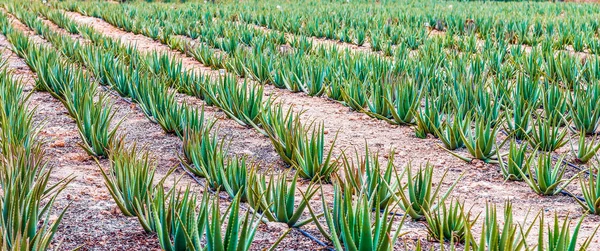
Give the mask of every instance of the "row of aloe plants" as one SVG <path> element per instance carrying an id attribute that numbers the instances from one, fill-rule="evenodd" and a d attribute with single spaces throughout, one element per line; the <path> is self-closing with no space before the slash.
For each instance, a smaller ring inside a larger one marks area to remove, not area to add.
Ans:
<path id="1" fill-rule="evenodd" d="M 54 245 L 53 239 L 68 207 L 57 213 L 53 212 L 56 199 L 72 179 L 70 176 L 52 183 L 49 178 L 53 169 L 46 161 L 43 143 L 39 138 L 39 133 L 43 125 L 33 119 L 36 109 L 29 104 L 29 95 L 24 90 L 25 86 L 8 67 L 6 61 L 2 61 L 0 76 L 0 125 L 1 129 L 0 140 L 1 153 L 0 158 L 0 210 L 2 214 L 0 224 L 0 246 L 5 250 L 45 250 Z M 9 34 L 14 39 L 14 33 L 7 24 L 5 18 L 0 18 L 3 34 Z M 57 215 L 57 219 L 51 219 L 51 215 Z"/>
<path id="2" fill-rule="evenodd" d="M 196 26 L 194 16 L 202 16 L 202 11 L 194 12 L 188 11 L 184 13 L 173 11 L 172 16 L 191 16 L 187 18 L 180 18 L 176 20 L 162 20 L 158 24 L 152 22 L 153 18 L 160 17 L 162 12 L 171 13 L 163 7 L 148 11 L 140 11 L 130 6 L 126 7 L 112 6 L 106 7 L 127 13 L 134 10 L 138 18 L 130 20 L 121 18 L 117 15 L 99 11 L 98 7 L 84 7 L 77 5 L 71 7 L 95 16 L 101 17 L 118 26 L 136 33 L 141 33 L 171 45 L 183 47 L 171 34 L 182 35 L 201 39 L 205 42 L 230 54 L 243 53 L 236 50 L 245 45 L 261 48 L 251 52 L 274 53 L 277 45 L 282 44 L 282 34 L 275 32 L 264 34 L 250 27 L 230 22 L 203 18 L 198 22 L 205 22 L 203 26 Z M 523 70 L 530 74 L 530 70 L 538 71 L 531 74 L 539 78 L 540 70 L 552 76 L 551 80 L 553 84 L 560 76 L 560 81 L 575 82 L 581 78 L 590 83 L 596 72 L 593 68 L 593 64 L 581 65 L 574 56 L 563 54 L 553 60 L 573 62 L 558 68 L 552 62 L 548 62 L 548 70 L 541 67 Z M 491 67 L 494 72 L 500 70 L 502 63 L 507 63 L 511 68 L 501 70 L 508 71 L 521 70 L 519 66 L 531 61 L 522 50 L 511 51 L 510 55 L 506 55 L 507 44 L 487 41 L 482 49 L 493 52 L 484 54 L 483 62 L 474 62 L 483 65 L 479 71 Z M 314 49 L 305 37 L 289 42 L 291 46 L 301 46 L 300 52 L 304 53 L 314 51 L 325 54 L 324 58 L 332 59 L 330 54 L 338 54 L 335 50 L 322 52 L 318 49 Z M 206 50 L 202 48 L 195 52 L 204 61 L 218 61 L 222 68 L 230 64 L 230 70 L 242 74 L 246 73 L 243 69 L 240 71 L 239 63 L 226 63 L 211 59 L 210 50 Z M 248 75 L 257 78 L 261 81 L 271 81 L 267 76 L 269 70 L 259 70 L 266 67 L 252 67 L 248 64 L 246 68 L 251 70 Z M 546 59 L 548 55 L 553 55 L 553 50 L 551 46 L 543 46 L 544 57 L 539 53 L 533 53 L 534 57 L 533 62 Z M 434 49 L 438 50 L 446 45 L 443 39 L 439 39 L 440 44 L 434 43 L 426 45 L 429 50 Z M 261 61 L 265 61 L 276 66 L 280 64 L 269 57 L 262 57 Z M 407 66 L 397 70 L 398 66 L 393 66 L 393 72 L 405 73 Z M 506 56 L 512 56 L 518 62 L 514 65 L 511 60 L 507 60 Z M 458 71 L 451 74 L 460 77 L 466 72 Z M 473 59 L 463 57 L 464 64 L 471 60 L 483 60 L 477 58 Z M 423 61 L 422 57 L 408 63 L 410 67 L 414 62 Z M 388 65 L 392 65 L 392 61 L 382 61 Z M 367 61 L 362 63 L 366 65 L 372 64 Z M 271 79 L 282 79 L 275 76 Z M 406 58 L 399 58 L 399 62 Z M 310 64 L 321 63 L 315 61 Z M 375 72 L 383 69 L 374 69 Z M 404 57 L 405 53 L 399 53 Z M 450 59 L 458 57 L 454 55 Z M 251 68 L 258 68 L 258 71 Z M 303 77 L 299 72 L 298 76 Z M 446 61 L 447 59 L 439 58 Z M 493 48 L 497 46 L 501 48 Z"/>
<path id="3" fill-rule="evenodd" d="M 262 218 L 258 213 L 241 209 L 240 203 L 244 196 L 242 192 L 232 195 L 232 201 L 225 211 L 221 209 L 222 203 L 219 197 L 208 192 L 209 187 L 205 187 L 199 195 L 191 189 L 189 185 L 182 189 L 177 177 L 169 190 L 165 191 L 166 182 L 176 168 L 173 168 L 155 184 L 156 164 L 152 159 L 148 150 L 136 146 L 126 147 L 124 142 L 120 141 L 112 150 L 110 156 L 110 167 L 108 171 L 101 169 L 107 188 L 120 210 L 125 216 L 137 218 L 144 230 L 148 233 L 155 233 L 163 250 L 249 250 Z M 279 244 L 280 240 L 271 247 L 274 248 Z M 226 228 L 225 236 L 221 231 Z M 287 232 L 279 238 L 284 238 Z"/>
<path id="4" fill-rule="evenodd" d="M 81 138 L 83 142 L 81 146 L 85 151 L 94 156 L 103 157 L 107 156 L 107 149 L 114 139 L 119 126 L 119 122 L 112 122 L 115 112 L 106 97 L 97 93 L 97 86 L 83 70 L 75 65 L 69 63 L 65 58 L 48 46 L 44 45 L 38 45 L 23 32 L 13 28 L 4 12 L 2 16 L 4 33 L 12 44 L 16 54 L 23 58 L 29 67 L 38 74 L 35 86 L 37 90 L 47 92 L 60 101 L 75 121 Z M 50 32 L 48 28 L 41 25 L 36 25 L 36 32 L 43 34 Z"/>

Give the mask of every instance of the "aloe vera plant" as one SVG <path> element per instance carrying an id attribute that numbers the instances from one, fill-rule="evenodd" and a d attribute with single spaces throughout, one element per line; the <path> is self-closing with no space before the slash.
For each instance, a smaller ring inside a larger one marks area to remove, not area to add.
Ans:
<path id="1" fill-rule="evenodd" d="M 425 214 L 428 212 L 437 208 L 439 203 L 443 203 L 454 188 L 462 176 L 462 175 L 452 184 L 444 194 L 440 195 L 441 186 L 433 187 L 433 166 L 428 164 L 424 168 L 420 168 L 413 177 L 413 171 L 411 163 L 406 166 L 407 183 L 402 187 L 402 191 L 396 196 L 396 201 L 399 201 L 398 205 L 414 220 L 425 220 Z M 442 183 L 447 174 L 448 170 L 446 170 L 438 183 Z"/>
<path id="2" fill-rule="evenodd" d="M 115 113 L 111 105 L 107 104 L 106 96 L 100 95 L 98 101 L 94 101 L 94 96 L 86 95 L 77 100 L 78 104 L 71 104 L 75 101 L 67 101 L 70 107 L 74 107 L 74 115 L 79 131 L 81 137 L 85 144 L 80 144 L 83 149 L 91 155 L 107 158 L 110 146 L 114 143 L 117 131 L 121 122 L 118 122 L 112 126 Z"/>
<path id="3" fill-rule="evenodd" d="M 314 221 L 321 233 L 332 241 L 337 250 L 393 250 L 395 244 L 399 237 L 403 235 L 400 231 L 406 216 L 402 217 L 398 227 L 394 232 L 392 228 L 392 220 L 388 220 L 388 216 L 392 211 L 392 206 L 386 206 L 384 210 L 374 210 L 374 216 L 371 212 L 373 211 L 371 205 L 378 204 L 378 196 L 374 196 L 370 199 L 367 198 L 366 191 L 362 190 L 358 192 L 356 200 L 353 200 L 353 193 L 347 186 L 345 189 L 335 184 L 334 189 L 333 205 L 331 208 L 325 200 L 325 196 L 322 196 L 322 203 L 324 210 L 323 214 L 329 232 L 325 230 L 324 226 L 317 220 Z M 309 209 L 313 217 L 318 217 L 309 205 Z"/>
<path id="4" fill-rule="evenodd" d="M 198 250 L 202 248 L 202 244 L 201 240 L 205 232 L 207 222 L 211 204 L 211 197 L 204 191 L 199 201 L 194 194 L 190 192 L 190 188 L 188 185 L 183 193 L 176 194 L 171 192 L 168 206 L 164 205 L 164 201 L 157 203 L 152 206 L 156 232 L 162 249 L 167 251 L 186 250 Z"/>
<path id="5" fill-rule="evenodd" d="M 45 152 L 37 138 L 40 128 L 34 125 L 32 121 L 35 109 L 29 110 L 26 104 L 29 97 L 24 95 L 22 83 L 14 79 L 12 73 L 6 70 L 4 60 L 0 64 L 0 97 L 0 125 L 1 129 L 0 138 L 2 154 L 0 158 L 0 191 L 0 209 L 3 213 L 0 220 L 0 245 L 7 250 L 44 250 L 48 249 L 68 207 L 60 212 L 55 220 L 51 220 L 52 208 L 57 197 L 66 187 L 72 179 L 70 176 L 58 181 L 54 184 L 50 184 L 50 176 L 52 169 L 44 159 Z"/>
<path id="6" fill-rule="evenodd" d="M 0 164 L 3 171 L 0 177 L 0 184 L 2 191 L 0 202 L 0 208 L 3 212 L 1 221 L 2 243 L 3 247 L 13 250 L 44 250 L 50 247 L 52 240 L 67 209 L 62 210 L 54 222 L 50 222 L 51 209 L 57 197 L 66 187 L 73 178 L 67 177 L 50 186 L 49 182 L 51 170 L 43 159 L 43 152 L 40 145 L 27 149 L 16 145 L 4 150 Z"/>
<path id="7" fill-rule="evenodd" d="M 138 155 L 139 150 L 135 145 L 126 150 L 123 138 L 113 146 L 109 157 L 110 165 L 110 169 L 106 172 L 101 166 L 99 168 L 104 178 L 105 184 L 118 207 L 125 216 L 137 216 L 139 212 L 136 211 L 136 203 L 143 203 L 150 199 L 149 197 L 154 188 L 153 181 L 156 168 L 154 164 L 150 159 L 149 152 L 142 150 L 142 153 Z"/>
<path id="8" fill-rule="evenodd" d="M 548 249 L 573 251 L 577 250 L 581 251 L 588 250 L 598 228 L 597 226 L 591 235 L 584 239 L 579 237 L 580 228 L 584 217 L 582 217 L 578 220 L 572 233 L 571 230 L 571 220 L 567 217 L 561 223 L 557 214 L 555 214 L 553 223 L 546 225 L 544 223 L 544 217 L 541 213 L 539 231 L 538 235 L 537 250 L 539 251 Z M 547 233 L 544 233 L 544 229 L 546 229 Z M 578 244 L 577 241 L 583 241 Z"/>
<path id="9" fill-rule="evenodd" d="M 526 155 L 527 151 L 527 145 L 523 143 L 520 147 L 514 140 L 510 142 L 508 155 L 507 158 L 507 163 L 504 162 L 502 156 L 498 153 L 498 158 L 501 171 L 503 175 L 506 180 L 521 181 L 523 180 L 522 172 L 523 173 L 527 172 L 533 164 L 533 158 L 536 154 L 531 154 L 527 157 Z"/>
<path id="10" fill-rule="evenodd" d="M 299 119 L 301 112 L 296 114 L 291 106 L 286 112 L 281 104 L 275 105 L 265 105 L 265 109 L 260 119 L 263 130 L 269 138 L 276 151 L 280 157 L 286 164 L 291 165 L 294 163 L 294 152 L 297 151 L 298 142 L 301 138 L 300 136 L 303 132 L 303 127 Z"/>
<path id="11" fill-rule="evenodd" d="M 422 93 L 413 82 L 407 82 L 405 83 L 400 83 L 392 86 L 393 100 L 386 100 L 386 103 L 395 122 L 399 124 L 413 124 L 415 121 L 415 117 L 419 106 Z"/>
<path id="12" fill-rule="evenodd" d="M 339 163 L 333 157 L 333 151 L 335 143 L 335 137 L 332 142 L 329 151 L 325 152 L 324 137 L 324 124 L 311 126 L 306 128 L 304 134 L 298 134 L 299 139 L 297 140 L 298 144 L 294 156 L 293 168 L 297 169 L 299 176 L 308 179 L 320 178 L 319 179 L 324 182 L 328 182 L 331 180 L 331 176 L 339 169 Z M 311 129 L 311 131 L 307 131 L 306 129 Z"/>
<path id="13" fill-rule="evenodd" d="M 569 109 L 572 115 L 572 121 L 577 129 L 587 134 L 591 134 L 595 133 L 600 122 L 600 109 L 598 109 L 600 102 L 600 85 L 595 84 L 590 86 L 586 89 L 576 89 L 574 93 L 569 100 Z"/>
<path id="14" fill-rule="evenodd" d="M 496 157 L 498 149 L 502 147 L 506 141 L 506 140 L 499 145 L 496 142 L 496 137 L 499 130 L 499 126 L 493 127 L 490 123 L 486 123 L 485 119 L 480 117 L 475 118 L 474 132 L 470 128 L 470 124 L 466 123 L 466 128 L 462 128 L 460 131 L 460 135 L 467 149 L 474 159 L 482 160 L 488 163 L 497 163 Z M 471 161 L 472 159 L 460 156 L 457 154 L 450 152 L 454 155 L 466 161 Z M 467 116 L 466 120 L 470 120 Z"/>
<path id="15" fill-rule="evenodd" d="M 245 81 L 241 84 L 238 83 L 236 78 L 230 75 L 221 78 L 215 88 L 211 90 L 205 90 L 212 101 L 214 103 L 220 108 L 232 119 L 242 125 L 247 126 L 258 127 L 260 116 L 263 110 L 263 87 L 259 85 L 250 85 Z"/>
<path id="16" fill-rule="evenodd" d="M 536 107 L 531 105 L 524 99 L 519 97 L 513 97 L 512 109 L 506 109 L 505 111 L 506 123 L 508 131 L 513 134 L 515 138 L 519 140 L 527 139 L 527 136 L 530 134 L 531 130 L 530 126 L 533 112 Z"/>
<path id="17" fill-rule="evenodd" d="M 340 90 L 341 91 L 341 95 L 345 105 L 356 111 L 362 111 L 366 107 L 368 102 L 367 93 L 367 85 L 362 81 L 355 79 L 353 79 L 343 85 Z"/>
<path id="18" fill-rule="evenodd" d="M 447 121 L 450 119 L 443 120 L 445 121 L 441 123 L 440 129 L 435 129 L 436 135 L 442 142 L 445 148 L 449 150 L 454 150 L 465 146 L 464 142 L 461 136 L 461 130 L 467 128 L 468 120 L 460 120 L 459 116 L 455 115 L 451 122 Z"/>
<path id="19" fill-rule="evenodd" d="M 248 170 L 254 169 L 255 164 L 249 162 L 245 156 L 235 156 L 237 157 L 232 157 L 227 160 L 224 170 L 222 169 L 219 175 L 222 176 L 221 186 L 223 187 L 223 190 L 227 192 L 231 198 L 232 198 L 238 194 L 241 198 L 242 201 L 247 201 L 248 193 Z"/>
<path id="20" fill-rule="evenodd" d="M 471 211 L 466 211 L 464 207 L 464 202 L 462 203 L 458 200 L 452 199 L 447 207 L 446 203 L 442 203 L 436 208 L 426 213 L 425 216 L 427 223 L 427 228 L 430 238 L 443 242 L 444 241 L 449 241 L 455 243 L 462 243 L 469 241 L 466 237 L 470 236 L 471 228 L 477 220 L 479 216 L 476 216 L 475 219 L 471 219 Z"/>
<path id="21" fill-rule="evenodd" d="M 597 143 L 597 138 L 595 135 L 591 142 L 586 142 L 586 136 L 585 132 L 581 132 L 580 135 L 578 142 L 578 146 L 577 150 L 576 155 L 577 160 L 582 163 L 588 163 L 596 154 L 600 148 L 600 143 Z"/>
<path id="22" fill-rule="evenodd" d="M 537 217 L 533 221 L 529 226 L 514 223 L 513 218 L 512 203 L 508 200 L 504 205 L 504 216 L 503 227 L 497 215 L 497 210 L 495 205 L 491 205 L 486 203 L 485 220 L 483 224 L 480 240 L 478 245 L 473 241 L 473 250 L 488 250 L 492 251 L 511 250 L 527 250 L 528 246 L 526 242 L 527 237 L 529 236 Z"/>
<path id="23" fill-rule="evenodd" d="M 0 144 L 2 152 L 7 152 L 11 146 L 21 146 L 27 149 L 31 149 L 38 143 L 35 139 L 39 131 L 39 127 L 34 125 L 34 109 L 28 110 L 27 103 L 29 99 L 29 95 L 24 95 L 23 88 L 23 83 L 12 78 L 12 74 L 3 69 L 0 73 L 0 101 L 0 127 Z"/>
<path id="24" fill-rule="evenodd" d="M 562 129 L 558 126 L 553 126 L 558 124 L 557 120 L 562 119 L 557 117 L 558 118 L 550 118 L 546 119 L 538 118 L 534 123 L 534 128 L 528 140 L 529 144 L 533 147 L 543 151 L 550 152 L 555 150 L 563 146 L 567 143 L 566 136 L 567 138 L 568 133 L 566 129 Z"/>
<path id="25" fill-rule="evenodd" d="M 596 215 L 600 214 L 600 179 L 597 174 L 598 168 L 592 165 L 589 170 L 588 178 L 579 177 L 580 182 L 580 186 L 585 202 L 578 200 L 576 201 L 588 212 Z"/>
<path id="26" fill-rule="evenodd" d="M 367 104 L 368 109 L 367 114 L 373 117 L 388 120 L 391 116 L 391 111 L 390 106 L 386 105 L 386 100 L 392 100 L 392 90 L 390 86 L 386 85 L 383 79 L 377 83 L 371 84 L 370 89 L 369 96 Z"/>
<path id="27" fill-rule="evenodd" d="M 379 154 L 371 154 L 367 144 L 362 158 L 356 150 L 355 157 L 356 162 L 342 154 L 342 160 L 344 172 L 344 177 L 339 183 L 343 186 L 349 186 L 354 193 L 365 189 L 368 199 L 374 196 L 378 197 L 379 205 L 372 205 L 374 209 L 383 209 L 390 204 L 394 204 L 394 195 L 399 192 L 400 186 L 397 179 L 392 179 L 398 176 L 394 163 L 394 152 L 392 151 L 388 154 L 389 158 L 387 164 L 384 168 L 380 163 L 379 158 Z"/>
<path id="28" fill-rule="evenodd" d="M 171 59 L 168 54 L 162 54 L 155 51 L 146 55 L 145 64 L 146 69 L 157 77 L 163 80 L 168 86 L 172 87 L 178 85 L 183 71 L 183 66 L 180 60 Z"/>
<path id="29" fill-rule="evenodd" d="M 300 81 L 299 85 L 304 92 L 311 96 L 320 96 L 324 93 L 326 84 L 326 78 L 329 73 L 329 69 L 321 65 L 323 64 L 316 62 L 312 62 L 311 66 L 304 68 L 302 76 L 302 79 L 299 79 Z"/>
<path id="30" fill-rule="evenodd" d="M 207 174 L 203 168 L 209 164 L 209 160 L 212 154 L 218 150 L 219 141 L 216 135 L 211 133 L 212 129 L 214 126 L 214 122 L 200 130 L 187 130 L 183 138 L 183 146 L 182 148 L 185 159 L 184 163 L 187 169 L 196 175 L 202 177 L 206 177 Z M 190 164 L 194 164 L 193 168 Z"/>
<path id="31" fill-rule="evenodd" d="M 440 129 L 441 122 L 440 109 L 441 109 L 431 97 L 425 97 L 425 104 L 416 114 L 416 121 L 417 127 L 415 133 L 418 138 L 426 138 L 427 134 L 435 134 L 436 130 Z"/>
<path id="32" fill-rule="evenodd" d="M 543 93 L 543 98 L 542 102 L 544 110 L 545 117 L 549 118 L 553 118 L 562 117 L 562 120 L 552 121 L 558 123 L 557 126 L 562 126 L 567 119 L 571 116 L 568 111 L 567 98 L 566 96 L 567 92 L 556 85 L 551 85 L 545 82 L 545 90 Z"/>
<path id="33" fill-rule="evenodd" d="M 257 215 L 248 213 L 247 211 L 245 215 L 240 215 L 240 203 L 241 197 L 237 194 L 226 211 L 228 215 L 226 222 L 224 217 L 221 217 L 220 208 L 220 203 L 219 198 L 215 199 L 212 204 L 208 221 L 206 225 L 206 244 L 205 249 L 209 251 L 216 251 L 235 250 L 242 251 L 249 250 L 260 222 L 259 220 L 254 223 Z M 226 230 L 225 235 L 224 236 L 221 231 L 226 223 Z"/>
<path id="34" fill-rule="evenodd" d="M 541 195 L 554 195 L 560 193 L 576 176 L 568 180 L 562 179 L 566 169 L 562 162 L 565 157 L 561 157 L 554 165 L 550 152 L 545 154 L 539 154 L 537 158 L 537 164 L 533 167 L 534 171 L 532 172 L 531 168 L 525 171 L 521 171 L 521 175 L 526 183 L 531 187 L 534 192 Z"/>
<path id="35" fill-rule="evenodd" d="M 298 174 L 294 176 L 289 184 L 285 174 L 275 175 L 269 175 L 268 183 L 265 175 L 260 174 L 253 170 L 250 175 L 248 183 L 248 204 L 264 216 L 268 220 L 272 222 L 280 222 L 285 223 L 290 227 L 301 227 L 313 221 L 313 216 L 303 220 L 300 219 L 306 208 L 309 202 L 318 190 L 314 184 L 310 184 L 303 194 L 299 204 L 295 207 Z"/>

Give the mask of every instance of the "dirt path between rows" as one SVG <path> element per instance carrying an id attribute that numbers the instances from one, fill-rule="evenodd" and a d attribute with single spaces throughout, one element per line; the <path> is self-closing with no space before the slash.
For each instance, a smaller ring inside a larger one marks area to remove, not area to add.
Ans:
<path id="1" fill-rule="evenodd" d="M 436 166 L 436 176 L 438 180 L 446 168 L 450 170 L 443 185 L 447 186 L 455 180 L 464 170 L 468 172 L 455 190 L 454 195 L 466 201 L 467 207 L 475 206 L 472 212 L 477 213 L 483 211 L 487 201 L 496 203 L 501 209 L 503 201 L 510 198 L 514 204 L 515 221 L 522 221 L 529 208 L 535 211 L 544 210 L 547 216 L 552 216 L 555 209 L 561 217 L 575 218 L 582 215 L 582 209 L 570 198 L 565 196 L 543 197 L 536 195 L 524 183 L 504 182 L 500 173 L 495 165 L 473 164 L 468 164 L 448 154 L 437 146 L 438 141 L 432 138 L 423 140 L 415 138 L 413 130 L 408 127 L 397 127 L 350 110 L 338 103 L 321 98 L 315 98 L 299 93 L 291 93 L 285 90 L 276 89 L 271 86 L 265 86 L 267 95 L 276 95 L 284 104 L 305 110 L 302 121 L 323 121 L 328 132 L 327 138 L 331 141 L 339 130 L 338 139 L 336 145 L 336 152 L 346 149 L 352 151 L 356 147 L 362 151 L 366 140 L 370 149 L 383 153 L 392 148 L 396 149 L 396 164 L 400 167 L 411 161 L 415 167 L 428 162 Z M 167 46 L 146 37 L 123 31 L 97 18 L 84 16 L 78 13 L 68 12 L 68 16 L 79 23 L 90 25 L 98 31 L 111 37 L 119 39 L 124 43 L 135 44 L 142 51 L 156 50 L 169 53 L 177 59 L 181 59 L 186 69 L 208 71 L 205 67 L 195 60 L 180 53 L 170 50 Z M 420 223 L 409 222 L 405 225 L 405 229 L 413 232 L 404 238 L 425 240 L 426 232 Z M 582 227 L 582 236 L 588 236 L 600 219 L 598 216 L 587 216 Z M 480 223 L 476 225 L 476 233 L 480 227 Z M 249 146 L 245 149 L 251 150 L 256 149 Z M 236 123 L 231 120 L 227 123 Z M 594 243 L 598 244 L 597 238 Z"/>

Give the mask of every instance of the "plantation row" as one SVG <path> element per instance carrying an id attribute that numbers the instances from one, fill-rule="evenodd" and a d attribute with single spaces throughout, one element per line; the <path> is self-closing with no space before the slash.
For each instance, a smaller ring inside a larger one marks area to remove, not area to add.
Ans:
<path id="1" fill-rule="evenodd" d="M 294 111 L 285 109 L 271 100 L 263 100 L 262 86 L 238 80 L 235 75 L 211 76 L 186 71 L 167 54 L 141 54 L 133 47 L 124 46 L 88 27 L 78 25 L 58 11 L 39 6 L 6 5 L 6 9 L 51 43 L 54 48 L 36 45 L 22 33 L 13 29 L 5 15 L 1 21 L 3 32 L 15 46 L 17 52 L 39 76 L 38 89 L 49 92 L 63 102 L 79 126 L 86 150 L 92 155 L 110 157 L 111 169 L 105 173 L 106 184 L 124 215 L 137 216 L 146 231 L 158 233 L 162 248 L 168 250 L 207 247 L 212 250 L 227 248 L 245 250 L 249 248 L 259 223 L 248 211 L 243 221 L 238 222 L 240 202 L 244 201 L 266 220 L 283 222 L 295 228 L 313 222 L 337 249 L 392 249 L 401 232 L 402 219 L 393 229 L 387 215 L 399 207 L 411 218 L 426 221 L 431 237 L 441 241 L 464 242 L 469 249 L 503 250 L 504 245 L 512 245 L 523 249 L 530 230 L 517 232 L 519 228 L 532 229 L 512 222 L 510 203 L 505 208 L 504 228 L 499 226 L 494 206 L 488 208 L 481 238 L 477 242 L 470 229 L 476 222 L 459 200 L 451 200 L 447 206 L 444 202 L 457 181 L 445 194 L 439 194 L 441 188 L 432 186 L 433 167 L 428 166 L 415 171 L 409 165 L 400 174 L 393 165 L 380 166 L 377 155 L 366 152 L 364 158 L 357 157 L 354 162 L 344 155 L 335 160 L 331 150 L 324 149 L 323 125 L 309 126 L 303 125 Z M 148 117 L 159 124 L 166 132 L 175 134 L 182 138 L 186 169 L 203 178 L 210 189 L 225 191 L 232 200 L 228 221 L 220 217 L 219 201 L 204 193 L 198 200 L 188 188 L 181 194 L 175 188 L 165 193 L 160 182 L 153 186 L 154 169 L 147 153 L 140 153 L 135 147 L 126 149 L 108 128 L 113 123 L 110 106 L 101 100 L 87 102 L 84 109 L 103 111 L 95 119 L 105 122 L 90 126 L 69 104 L 86 100 L 85 96 L 103 96 L 96 91 L 95 82 L 114 90 L 120 95 L 135 101 Z M 297 175 L 289 185 L 284 175 L 261 175 L 246 158 L 228 156 L 224 141 L 217 138 L 212 121 L 205 121 L 201 111 L 175 101 L 173 90 L 202 98 L 207 104 L 219 107 L 232 119 L 267 135 L 282 159 L 296 169 L 298 176 L 316 181 L 302 195 L 300 205 L 295 205 Z M 561 191 L 563 167 L 554 168 L 549 154 L 540 154 L 535 177 L 531 172 L 533 154 L 528 155 L 525 147 L 517 148 L 516 140 L 511 146 L 516 152 L 503 169 L 513 176 L 524 179 L 541 193 L 555 194 Z M 576 245 L 578 226 L 574 234 L 557 219 L 547 233 L 549 238 L 539 240 L 538 246 Z M 316 220 L 322 217 L 308 202 L 319 190 L 320 182 L 332 182 L 335 188 L 332 207 L 325 195 L 321 195 L 324 224 Z M 481 134 L 488 135 L 486 144 L 494 145 L 501 115 L 496 118 L 483 117 L 475 122 L 490 127 Z M 92 43 L 83 43 L 52 30 L 39 19 L 37 13 L 73 33 L 79 34 Z M 589 181 L 582 179 L 583 188 L 588 188 L 587 202 L 597 201 L 599 187 L 593 175 Z M 418 118 L 417 112 L 423 109 L 419 104 L 425 89 L 414 84 L 414 103 L 408 113 Z M 482 143 L 470 137 L 471 124 L 462 121 L 466 134 L 459 130 L 458 138 L 473 145 Z M 244 63 L 233 74 L 259 79 L 252 74 L 253 70 Z M 534 220 L 539 220 L 541 237 L 546 233 L 543 214 Z M 58 80 L 52 78 L 44 79 L 44 71 L 53 72 Z M 226 237 L 222 238 L 220 230 L 225 223 L 227 227 Z M 583 250 L 591 243 L 591 237 L 584 241 Z M 465 117 L 475 116 L 475 112 L 466 112 Z M 322 90 L 331 86 L 324 80 Z M 347 52 L 339 52 L 351 58 L 355 56 Z M 515 164 L 519 156 L 523 156 L 521 164 Z M 307 210 L 310 217 L 300 220 Z M 597 210 L 592 203 L 588 211 Z M 509 235 L 508 239 L 499 238 L 503 234 Z M 44 70 L 40 62 L 48 62 Z M 335 175 L 342 167 L 343 175 Z M 232 235 L 239 232 L 239 241 Z M 370 81 L 370 76 L 363 80 L 365 84 Z M 548 182 L 545 175 L 555 178 Z M 251 48 L 261 48 L 250 43 Z"/>
<path id="2" fill-rule="evenodd" d="M 42 149 L 42 143 L 38 138 L 38 134 L 42 128 L 33 124 L 33 115 L 36 109 L 30 109 L 27 104 L 29 97 L 23 90 L 23 84 L 15 79 L 6 69 L 6 61 L 2 61 L 0 76 L 0 127 L 2 132 L 0 136 L 0 146 L 2 150 L 0 165 L 1 170 L 0 185 L 2 189 L 0 195 L 0 209 L 2 216 L 0 223 L 0 246 L 6 250 L 46 250 L 49 246 L 60 221 L 66 210 L 61 211 L 56 221 L 51 222 L 47 219 L 53 214 L 52 208 L 56 198 L 72 179 L 69 177 L 50 185 L 49 180 L 52 168 L 47 165 L 45 153 Z"/>

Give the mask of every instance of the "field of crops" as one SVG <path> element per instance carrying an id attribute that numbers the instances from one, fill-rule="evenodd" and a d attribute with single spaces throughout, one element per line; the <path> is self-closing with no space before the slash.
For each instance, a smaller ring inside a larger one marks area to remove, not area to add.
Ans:
<path id="1" fill-rule="evenodd" d="M 600 250 L 600 153 L 600 5 L 592 3 L 410 0 L 387 1 L 323 0 L 283 1 L 196 1 L 184 2 L 44 1 L 0 0 L 0 245 L 3 250 L 226 250 L 554 250 L 559 251 Z"/>

